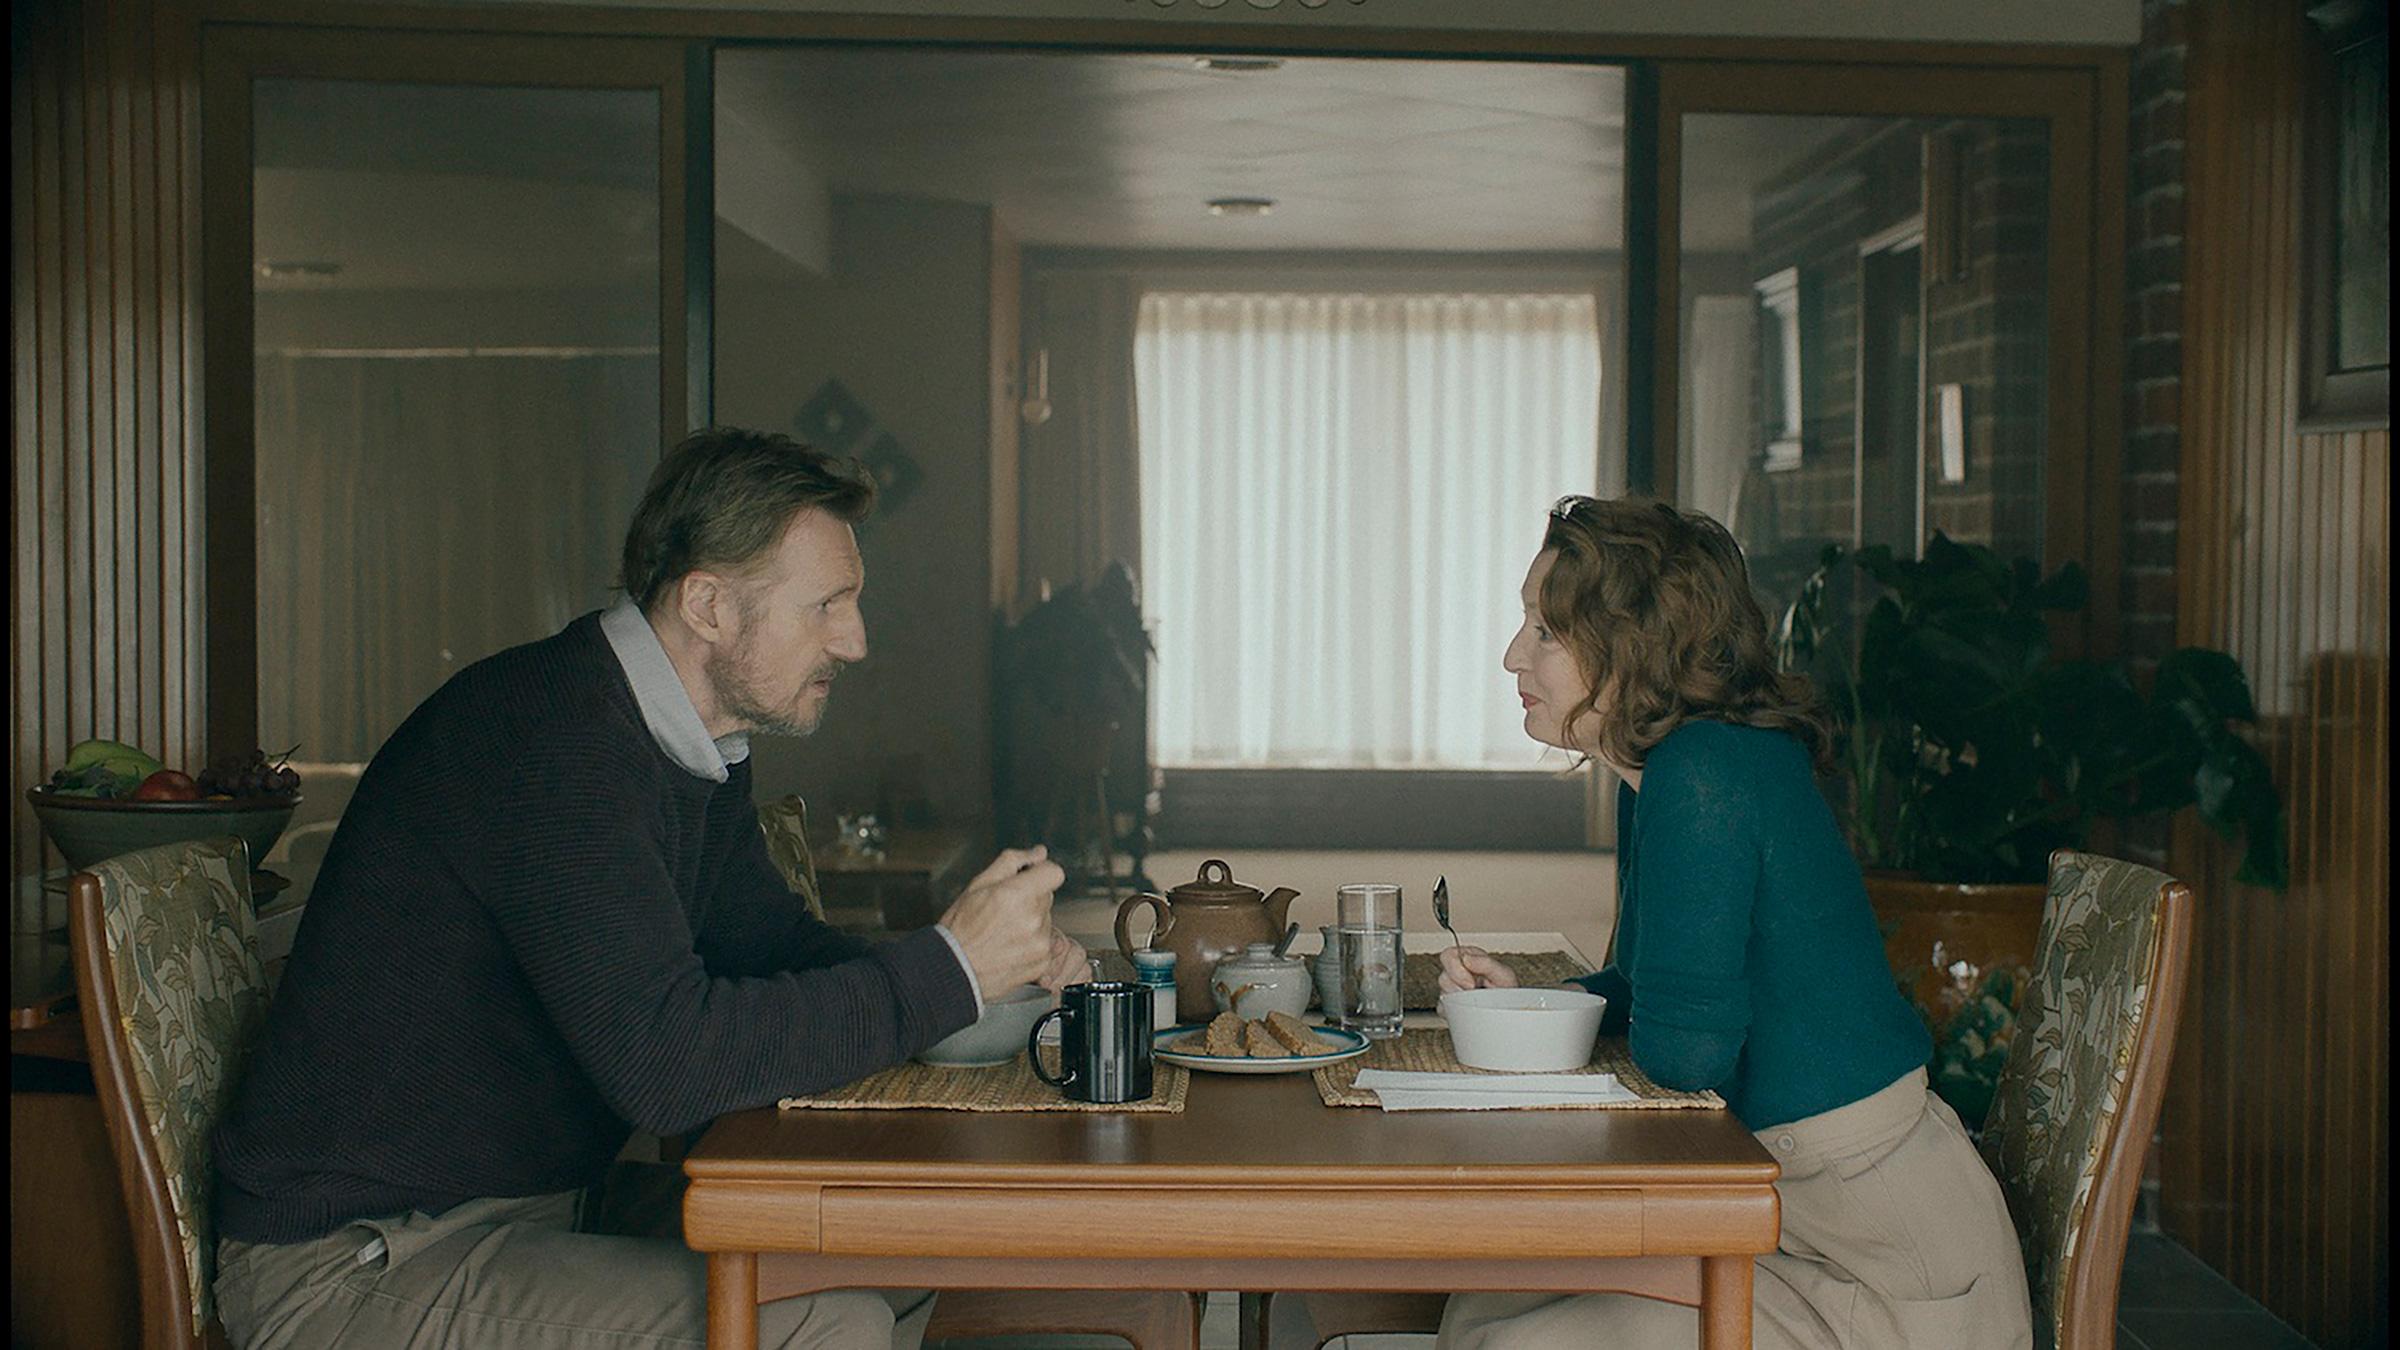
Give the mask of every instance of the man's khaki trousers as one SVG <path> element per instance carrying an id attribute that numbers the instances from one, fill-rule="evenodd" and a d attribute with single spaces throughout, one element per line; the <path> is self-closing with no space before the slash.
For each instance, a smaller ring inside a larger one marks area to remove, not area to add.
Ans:
<path id="1" fill-rule="evenodd" d="M 706 1260 L 679 1241 L 679 1185 L 647 1174 L 668 1170 L 622 1164 L 607 1196 L 588 1191 L 467 1202 L 435 1217 L 417 1213 L 358 1221 L 316 1240 L 293 1244 L 220 1243 L 216 1296 L 228 1339 L 241 1350 L 313 1350 L 332 1346 L 401 1350 L 635 1350 L 705 1346 Z M 845 1290 L 762 1304 L 759 1345 L 785 1350 L 918 1350 L 934 1303 L 926 1292 Z"/>

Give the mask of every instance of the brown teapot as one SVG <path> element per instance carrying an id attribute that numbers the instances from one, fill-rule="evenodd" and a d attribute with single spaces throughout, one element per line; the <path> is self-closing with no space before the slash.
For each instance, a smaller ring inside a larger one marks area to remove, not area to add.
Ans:
<path id="1" fill-rule="evenodd" d="M 1115 919 L 1114 936 L 1128 961 L 1139 945 L 1132 940 L 1129 922 L 1136 910 L 1147 904 L 1155 914 L 1155 926 L 1147 945 L 1175 953 L 1178 1017 L 1181 1022 L 1206 1022 L 1217 1010 L 1208 983 L 1218 961 L 1242 953 L 1248 944 L 1279 941 L 1286 927 L 1289 904 L 1299 893 L 1287 887 L 1263 895 L 1258 888 L 1234 881 L 1227 863 L 1212 858 L 1201 865 L 1196 880 L 1171 888 L 1164 898 L 1154 893 L 1135 894 L 1122 904 Z"/>

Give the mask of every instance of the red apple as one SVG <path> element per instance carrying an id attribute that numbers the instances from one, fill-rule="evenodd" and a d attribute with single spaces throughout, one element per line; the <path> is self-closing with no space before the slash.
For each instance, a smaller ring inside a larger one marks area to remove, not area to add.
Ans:
<path id="1" fill-rule="evenodd" d="M 146 777 L 129 796 L 134 801 L 187 801 L 198 800 L 200 796 L 195 780 L 183 773 L 170 769 L 163 769 Z"/>

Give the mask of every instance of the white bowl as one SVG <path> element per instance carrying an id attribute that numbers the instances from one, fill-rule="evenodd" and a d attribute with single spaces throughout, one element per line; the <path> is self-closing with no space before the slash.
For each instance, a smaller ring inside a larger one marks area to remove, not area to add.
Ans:
<path id="1" fill-rule="evenodd" d="M 925 1063 L 954 1067 L 979 1067 L 1005 1063 L 1025 1050 L 1028 1036 L 1035 1021 L 1057 1003 L 1057 995 L 1035 984 L 1025 984 L 987 1001 L 981 1019 L 918 1053 L 915 1058 Z"/>
<path id="2" fill-rule="evenodd" d="M 1439 1009 L 1450 1030 L 1457 1059 L 1474 1068 L 1522 1072 L 1552 1072 L 1580 1068 L 1589 1063 L 1607 1001 L 1597 994 L 1556 988 L 1487 989 L 1444 992 Z"/>

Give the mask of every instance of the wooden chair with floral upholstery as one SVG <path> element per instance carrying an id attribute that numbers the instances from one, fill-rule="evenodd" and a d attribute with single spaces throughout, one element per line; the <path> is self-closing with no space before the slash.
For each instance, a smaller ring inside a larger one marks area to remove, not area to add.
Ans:
<path id="1" fill-rule="evenodd" d="M 974 1337 L 1031 1334 L 1096 1334 L 1122 1337 L 1138 1349 L 1190 1345 L 1201 1312 L 1197 1295 L 1140 1291 L 1062 1291 L 954 1290 L 941 1293 L 926 1334 L 928 1341 Z M 820 920 L 825 916 L 806 832 L 806 807 L 796 794 L 758 808 L 771 859 L 786 882 Z"/>
<path id="2" fill-rule="evenodd" d="M 2161 1105 L 2188 972 L 2195 902 L 2189 887 L 2156 870 L 2110 858 L 2061 849 L 2050 856 L 2048 894 L 2030 978 L 2021 993 L 2019 1020 L 1981 1143 L 2001 1182 L 2025 1255 L 2037 1343 L 2061 1350 L 2106 1350 L 2113 1345 L 2118 1290 L 2132 1212 Z"/>
<path id="3" fill-rule="evenodd" d="M 821 889 L 814 865 L 812 849 L 807 837 L 807 815 L 804 800 L 796 795 L 788 795 L 757 810 L 772 861 L 792 890 L 801 897 L 812 915 L 821 920 L 825 918 Z"/>
<path id="4" fill-rule="evenodd" d="M 144 1350 L 222 1345 L 211 1289 L 215 1266 L 210 1138 L 266 1011 L 270 989 L 255 946 L 248 848 L 239 838 L 225 837 L 151 847 L 97 863 L 70 879 L 70 929 L 86 1037 L 136 1250 Z"/>

